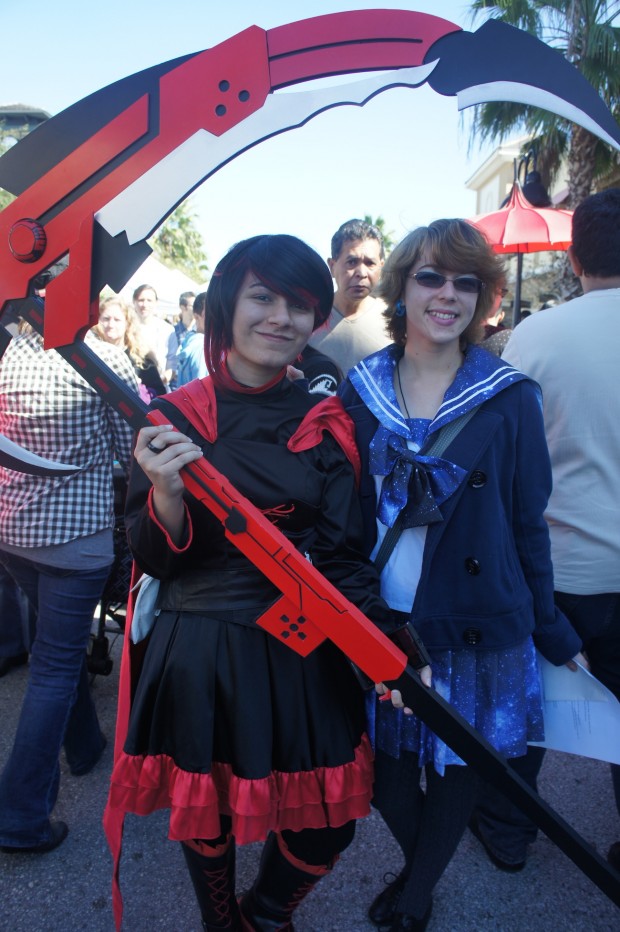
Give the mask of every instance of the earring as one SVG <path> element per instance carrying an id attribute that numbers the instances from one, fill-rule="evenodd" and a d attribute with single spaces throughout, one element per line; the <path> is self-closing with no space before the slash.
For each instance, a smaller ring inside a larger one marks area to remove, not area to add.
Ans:
<path id="1" fill-rule="evenodd" d="M 404 303 L 402 300 L 398 300 L 395 305 L 395 316 L 400 317 L 405 316 L 406 312 L 406 308 Z"/>

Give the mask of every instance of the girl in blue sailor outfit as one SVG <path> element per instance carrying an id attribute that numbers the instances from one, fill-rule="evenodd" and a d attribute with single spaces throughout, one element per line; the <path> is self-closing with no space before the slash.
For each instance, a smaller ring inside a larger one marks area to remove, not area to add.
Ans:
<path id="1" fill-rule="evenodd" d="M 339 393 L 354 422 L 362 461 L 361 493 L 368 550 L 381 568 L 382 595 L 393 609 L 410 616 L 432 657 L 432 686 L 508 759 L 526 754 L 527 742 L 544 739 L 535 645 L 552 663 L 572 665 L 582 645 L 565 617 L 555 609 L 548 534 L 543 515 L 552 484 L 538 386 L 524 375 L 473 344 L 476 332 L 504 281 L 503 266 L 480 233 L 463 220 L 440 220 L 407 235 L 386 261 L 379 292 L 387 304 L 385 315 L 393 344 L 360 362 L 349 374 Z M 397 930 L 424 930 L 432 913 L 432 892 L 464 833 L 474 802 L 476 775 L 392 693 L 392 703 L 371 697 L 369 720 L 376 747 L 374 802 L 404 852 L 405 868 L 372 903 L 368 914 L 376 926 Z M 419 783 L 425 772 L 426 793 Z"/>

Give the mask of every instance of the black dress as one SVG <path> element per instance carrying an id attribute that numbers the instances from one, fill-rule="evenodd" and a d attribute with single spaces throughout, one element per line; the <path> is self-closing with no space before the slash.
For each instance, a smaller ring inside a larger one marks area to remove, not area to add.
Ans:
<path id="1" fill-rule="evenodd" d="M 372 756 L 365 730 L 363 693 L 345 656 L 327 640 L 305 659 L 255 625 L 256 620 L 281 594 L 225 537 L 221 523 L 204 507 L 187 495 L 188 530 L 185 542 L 175 549 L 155 519 L 148 501 L 150 482 L 135 463 L 129 487 L 126 519 L 131 547 L 141 570 L 161 579 L 160 608 L 133 691 L 127 734 L 113 771 L 110 807 L 141 814 L 169 806 L 171 839 L 216 838 L 220 833 L 220 813 L 230 816 L 238 844 L 264 839 L 270 830 L 335 827 L 368 813 L 372 782 Z M 255 395 L 216 390 L 217 440 L 210 445 L 170 402 L 174 394 L 155 403 L 177 427 L 201 444 L 208 459 L 286 535 L 336 587 L 377 623 L 388 626 L 391 614 L 379 596 L 375 569 L 361 553 L 361 520 L 352 466 L 338 442 L 328 432 L 310 449 L 293 454 L 286 446 L 304 417 L 319 401 L 286 379 L 272 388 Z"/>

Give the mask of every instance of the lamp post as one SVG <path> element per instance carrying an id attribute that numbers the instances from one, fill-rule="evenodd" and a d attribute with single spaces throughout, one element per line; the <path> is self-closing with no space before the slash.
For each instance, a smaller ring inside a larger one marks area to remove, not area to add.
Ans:
<path id="1" fill-rule="evenodd" d="M 520 185 L 521 191 L 526 200 L 534 207 L 543 208 L 551 206 L 551 200 L 547 191 L 542 182 L 541 176 L 536 167 L 536 153 L 531 148 L 519 161 L 515 160 L 515 176 L 514 185 Z M 521 320 L 521 295 L 523 268 L 523 252 L 519 251 L 517 255 L 517 270 L 516 275 L 512 325 L 513 329 Z"/>
<path id="2" fill-rule="evenodd" d="M 530 150 L 521 158 L 517 172 L 517 180 L 520 181 L 523 194 L 532 206 L 537 207 L 550 207 L 552 203 L 549 195 L 546 189 L 542 183 L 541 175 L 536 168 L 536 154 L 534 150 Z M 521 175 L 523 175 L 523 181 L 521 181 Z"/>

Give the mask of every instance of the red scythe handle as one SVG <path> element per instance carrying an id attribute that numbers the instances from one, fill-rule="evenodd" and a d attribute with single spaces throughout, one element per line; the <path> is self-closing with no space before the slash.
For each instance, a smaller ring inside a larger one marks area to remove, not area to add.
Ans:
<path id="1" fill-rule="evenodd" d="M 256 622 L 298 653 L 305 656 L 327 637 L 337 646 L 374 682 L 398 679 L 405 669 L 407 658 L 391 641 L 305 559 L 278 529 L 273 526 L 252 503 L 238 492 L 230 482 L 204 458 L 185 467 L 181 472 L 186 488 L 222 522 L 226 535 L 235 545 L 284 595 Z M 146 414 L 152 424 L 165 425 L 170 422 L 161 411 L 154 409 Z"/>

